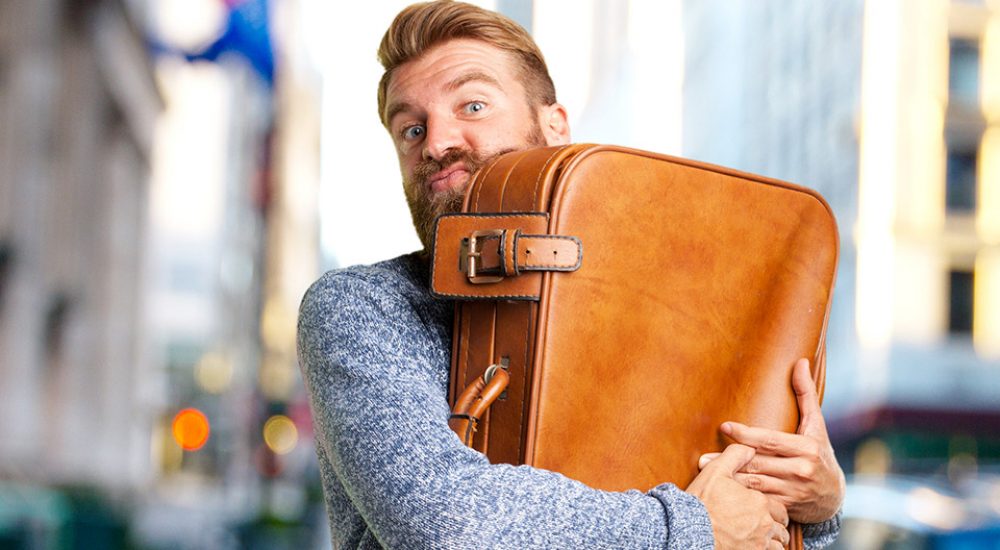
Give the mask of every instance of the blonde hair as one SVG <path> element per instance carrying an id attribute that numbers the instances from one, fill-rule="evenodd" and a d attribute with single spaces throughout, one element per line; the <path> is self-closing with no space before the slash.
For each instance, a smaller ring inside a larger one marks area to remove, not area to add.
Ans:
<path id="1" fill-rule="evenodd" d="M 527 92 L 527 99 L 530 106 L 551 105 L 556 102 L 555 90 L 541 51 L 528 32 L 514 21 L 500 14 L 467 3 L 448 0 L 439 0 L 411 5 L 398 14 L 382 38 L 378 51 L 378 59 L 385 70 L 378 85 L 378 103 L 379 117 L 385 127 L 389 127 L 385 115 L 387 87 L 396 68 L 409 61 L 417 58 L 434 46 L 451 39 L 464 38 L 480 40 L 512 54 L 521 61 L 518 69 L 520 78 Z"/>

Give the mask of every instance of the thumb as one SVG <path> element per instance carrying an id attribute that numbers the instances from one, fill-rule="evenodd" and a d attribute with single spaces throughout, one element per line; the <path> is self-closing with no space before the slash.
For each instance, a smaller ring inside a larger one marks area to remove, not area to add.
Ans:
<path id="1" fill-rule="evenodd" d="M 800 422 L 798 433 L 803 434 L 814 433 L 818 430 L 825 430 L 822 420 L 822 415 L 820 411 L 819 399 L 815 383 L 812 377 L 808 359 L 800 359 L 793 368 L 792 384 L 796 397 L 800 415 Z"/>
<path id="2" fill-rule="evenodd" d="M 747 464 L 752 460 L 755 455 L 755 450 L 751 447 L 739 444 L 731 444 L 715 459 L 705 468 L 718 468 L 730 475 L 730 477 L 738 472 Z"/>

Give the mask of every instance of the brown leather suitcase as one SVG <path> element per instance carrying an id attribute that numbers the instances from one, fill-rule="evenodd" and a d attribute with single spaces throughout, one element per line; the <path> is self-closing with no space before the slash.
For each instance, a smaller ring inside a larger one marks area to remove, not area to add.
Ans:
<path id="1" fill-rule="evenodd" d="M 436 226 L 431 288 L 437 295 L 457 299 L 450 393 L 455 412 L 451 427 L 494 463 L 528 464 L 562 473 L 596 488 L 609 490 L 648 489 L 667 480 L 685 488 L 697 474 L 700 453 L 722 450 L 729 443 L 717 428 L 727 419 L 794 432 L 799 418 L 790 382 L 792 366 L 799 357 L 809 357 L 821 396 L 825 382 L 825 335 L 838 254 L 838 235 L 829 205 L 815 192 L 795 185 L 706 164 L 613 146 L 573 145 L 508 153 L 477 172 L 467 194 L 463 213 L 440 216 Z"/>

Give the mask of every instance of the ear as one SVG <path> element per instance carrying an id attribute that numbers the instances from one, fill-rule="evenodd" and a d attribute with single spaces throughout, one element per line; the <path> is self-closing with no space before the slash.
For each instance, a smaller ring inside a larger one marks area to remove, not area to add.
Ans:
<path id="1" fill-rule="evenodd" d="M 548 146 L 557 145 L 562 145 L 570 143 L 571 139 L 567 113 L 565 107 L 558 103 L 547 106 L 539 107 L 539 121 L 542 132 Z"/>

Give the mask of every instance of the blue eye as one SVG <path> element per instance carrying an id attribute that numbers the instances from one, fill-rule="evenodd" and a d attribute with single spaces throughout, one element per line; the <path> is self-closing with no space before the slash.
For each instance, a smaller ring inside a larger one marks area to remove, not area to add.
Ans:
<path id="1" fill-rule="evenodd" d="M 414 125 L 406 128 L 402 131 L 402 136 L 404 140 L 412 140 L 417 139 L 424 134 L 424 127 L 420 125 Z"/>
<path id="2" fill-rule="evenodd" d="M 465 111 L 469 112 L 474 114 L 480 112 L 485 109 L 486 106 L 485 103 L 478 101 L 474 101 L 469 103 L 465 106 Z"/>

